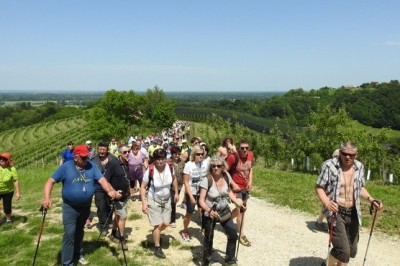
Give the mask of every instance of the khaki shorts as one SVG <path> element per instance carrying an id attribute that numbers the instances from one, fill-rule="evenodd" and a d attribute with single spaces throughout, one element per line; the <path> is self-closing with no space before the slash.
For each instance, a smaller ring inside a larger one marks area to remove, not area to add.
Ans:
<path id="1" fill-rule="evenodd" d="M 115 211 L 116 215 L 123 219 L 126 219 L 127 217 L 127 210 L 126 201 L 122 202 L 120 201 L 116 201 L 114 202 L 115 206 Z"/>
<path id="2" fill-rule="evenodd" d="M 147 215 L 151 226 L 156 226 L 162 224 L 169 225 L 171 217 L 171 196 L 168 200 L 161 202 L 155 201 L 153 197 L 148 197 L 147 201 L 148 209 L 148 213 Z"/>

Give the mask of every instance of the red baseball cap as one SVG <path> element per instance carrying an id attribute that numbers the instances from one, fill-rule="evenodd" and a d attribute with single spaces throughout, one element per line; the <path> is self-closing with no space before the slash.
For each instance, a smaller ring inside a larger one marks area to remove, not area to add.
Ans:
<path id="1" fill-rule="evenodd" d="M 76 155 L 81 156 L 79 157 L 84 157 L 88 156 L 90 152 L 89 151 L 85 145 L 79 145 L 75 147 L 73 151 L 73 154 Z"/>
<path id="2" fill-rule="evenodd" d="M 8 165 L 12 165 L 13 163 L 11 160 L 12 155 L 10 153 L 6 152 L 1 154 L 0 153 L 0 158 L 2 158 L 7 159 L 7 163 Z"/>

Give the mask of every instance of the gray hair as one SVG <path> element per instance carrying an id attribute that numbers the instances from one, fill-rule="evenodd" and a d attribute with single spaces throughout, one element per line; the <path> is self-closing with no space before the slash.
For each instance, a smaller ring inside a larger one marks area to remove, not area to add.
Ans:
<path id="1" fill-rule="evenodd" d="M 210 173 L 212 169 L 212 165 L 215 165 L 217 163 L 221 163 L 223 166 L 222 170 L 225 171 L 226 171 L 228 167 L 227 163 L 222 157 L 218 156 L 214 156 L 210 159 L 209 164 L 209 171 Z"/>
<path id="2" fill-rule="evenodd" d="M 344 150 L 352 150 L 357 153 L 357 146 L 353 143 L 349 141 L 348 141 L 341 143 L 340 149 L 341 151 Z"/>

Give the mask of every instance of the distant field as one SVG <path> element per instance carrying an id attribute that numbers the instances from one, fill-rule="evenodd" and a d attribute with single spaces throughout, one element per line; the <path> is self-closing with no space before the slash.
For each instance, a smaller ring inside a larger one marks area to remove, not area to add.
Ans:
<path id="1" fill-rule="evenodd" d="M 10 106 L 15 105 L 19 103 L 26 102 L 30 102 L 32 106 L 40 106 L 48 102 L 52 102 L 57 103 L 57 101 L 32 101 L 28 100 L 30 101 L 3 101 L 3 106 Z"/>

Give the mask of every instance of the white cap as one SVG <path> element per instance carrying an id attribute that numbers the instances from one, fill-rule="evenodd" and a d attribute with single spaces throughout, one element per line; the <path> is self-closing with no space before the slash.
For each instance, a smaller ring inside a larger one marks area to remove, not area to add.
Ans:
<path id="1" fill-rule="evenodd" d="M 91 141 L 89 140 L 84 143 L 86 144 L 91 144 Z"/>

